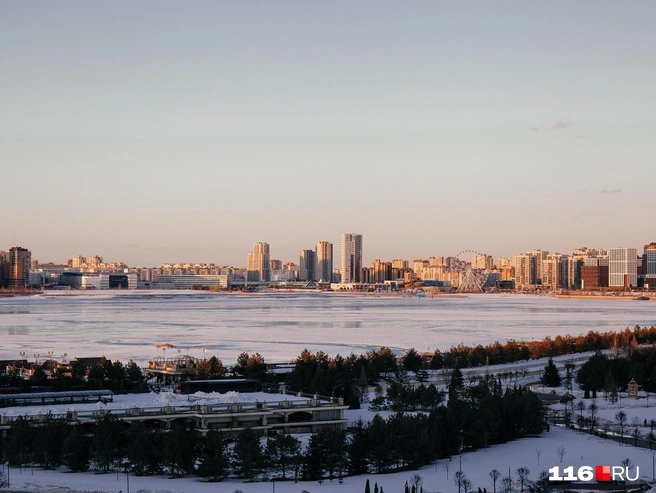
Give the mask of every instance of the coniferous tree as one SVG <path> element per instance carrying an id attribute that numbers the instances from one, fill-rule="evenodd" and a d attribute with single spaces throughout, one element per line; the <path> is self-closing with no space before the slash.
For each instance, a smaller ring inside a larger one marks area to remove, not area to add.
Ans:
<path id="1" fill-rule="evenodd" d="M 237 473 L 242 477 L 252 479 L 259 473 L 263 462 L 263 453 L 260 441 L 255 432 L 249 428 L 244 428 L 237 436 L 233 450 L 236 461 L 236 465 Z"/>
<path id="2" fill-rule="evenodd" d="M 461 370 L 456 366 L 452 371 L 449 386 L 448 385 L 449 396 L 452 396 L 455 392 L 463 389 L 464 381 L 463 375 Z"/>
<path id="3" fill-rule="evenodd" d="M 23 416 L 19 416 L 12 423 L 7 435 L 7 444 L 5 447 L 6 456 L 12 466 L 21 466 L 29 462 L 33 456 L 34 430 L 31 426 L 27 418 Z"/>
<path id="4" fill-rule="evenodd" d="M 123 455 L 122 445 L 124 444 L 124 435 L 121 423 L 110 414 L 98 419 L 95 428 L 93 438 L 93 459 L 99 469 L 103 472 L 108 472 Z"/>
<path id="5" fill-rule="evenodd" d="M 226 442 L 221 432 L 216 430 L 210 430 L 201 438 L 199 455 L 200 461 L 198 467 L 198 474 L 203 477 L 211 477 L 214 482 L 222 479 L 227 475 L 226 472 L 228 465 L 228 458 L 226 452 Z"/>
<path id="6" fill-rule="evenodd" d="M 300 450 L 300 441 L 287 432 L 280 432 L 268 438 L 266 448 L 266 453 L 267 463 L 271 465 L 273 469 L 280 472 L 283 480 L 287 479 L 287 472 L 293 465 L 294 459 Z"/>
<path id="7" fill-rule="evenodd" d="M 417 352 L 415 348 L 411 348 L 406 351 L 402 359 L 403 368 L 407 371 L 417 372 L 421 368 L 422 360 L 421 355 Z"/>
<path id="8" fill-rule="evenodd" d="M 137 475 L 156 474 L 161 472 L 164 455 L 166 451 L 164 434 L 159 430 L 149 430 L 141 422 L 136 422 L 131 425 L 126 437 L 128 444 L 126 454 L 130 470 L 133 474 Z"/>
<path id="9" fill-rule="evenodd" d="M 543 385 L 551 387 L 558 387 L 561 382 L 561 377 L 558 369 L 554 363 L 552 358 L 549 358 L 547 365 L 545 366 L 541 377 L 541 381 Z"/>
<path id="10" fill-rule="evenodd" d="M 42 426 L 38 426 L 33 429 L 33 437 L 34 443 L 32 456 L 37 464 L 41 466 L 45 470 L 60 464 L 62 443 L 64 442 L 69 432 L 68 427 L 63 419 L 55 419 L 49 414 L 44 417 Z"/>
<path id="11" fill-rule="evenodd" d="M 88 470 L 91 458 L 91 440 L 83 431 L 79 425 L 77 426 L 72 426 L 66 438 L 63 443 L 62 456 L 63 462 L 71 471 L 76 472 Z"/>
<path id="12" fill-rule="evenodd" d="M 164 460 L 170 470 L 170 473 L 175 476 L 181 476 L 185 474 L 193 474 L 195 471 L 195 464 L 198 454 L 198 441 L 196 433 L 186 431 L 184 425 L 176 425 L 165 435 L 164 444 Z"/>
<path id="13" fill-rule="evenodd" d="M 348 439 L 347 450 L 349 458 L 349 473 L 353 475 L 360 475 L 368 473 L 368 463 L 367 458 L 370 452 L 369 442 L 367 435 L 367 430 L 362 419 L 359 419 L 356 423 Z"/>

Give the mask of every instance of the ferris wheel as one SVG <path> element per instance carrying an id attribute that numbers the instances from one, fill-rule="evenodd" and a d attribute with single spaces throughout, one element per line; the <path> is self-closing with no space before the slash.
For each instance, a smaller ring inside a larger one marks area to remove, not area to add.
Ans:
<path id="1" fill-rule="evenodd" d="M 450 268 L 451 272 L 456 273 L 458 284 L 457 292 L 462 293 L 470 293 L 483 292 L 488 276 L 485 266 L 473 265 L 476 258 L 480 258 L 483 254 L 474 250 L 468 249 L 458 253 L 456 257 L 452 258 Z"/>

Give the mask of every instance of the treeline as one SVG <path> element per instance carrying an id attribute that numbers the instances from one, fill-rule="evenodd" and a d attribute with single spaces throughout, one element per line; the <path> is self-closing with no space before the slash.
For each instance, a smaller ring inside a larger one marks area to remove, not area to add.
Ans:
<path id="1" fill-rule="evenodd" d="M 510 340 L 503 344 L 498 342 L 485 346 L 468 346 L 461 344 L 446 351 L 435 350 L 429 359 L 411 347 L 399 358 L 388 348 L 384 347 L 359 355 L 339 356 L 331 357 L 322 352 L 312 353 L 305 349 L 296 360 L 294 369 L 286 382 L 291 390 L 343 397 L 352 408 L 358 407 L 366 387 L 377 383 L 382 376 L 400 377 L 404 371 L 415 372 L 419 380 L 427 369 L 448 369 L 500 364 L 588 351 L 599 351 L 604 349 L 634 347 L 639 345 L 656 343 L 656 327 L 637 327 L 618 332 L 589 332 L 584 336 L 566 336 L 547 337 L 539 341 L 521 342 Z M 416 397 L 405 394 L 400 400 L 404 405 Z M 418 401 L 417 405 L 422 408 L 426 406 Z"/>
<path id="2" fill-rule="evenodd" d="M 608 358 L 605 354 L 599 353 L 594 354 L 579 370 L 576 379 L 584 393 L 585 398 L 597 398 L 597 391 L 603 391 L 605 396 L 617 399 L 617 391 L 625 391 L 630 380 L 634 379 L 645 391 L 656 392 L 656 348 L 634 348 L 625 355 L 612 358 Z"/>
<path id="3" fill-rule="evenodd" d="M 397 412 L 408 411 L 430 411 L 435 410 L 438 406 L 444 402 L 446 393 L 437 389 L 433 384 L 426 386 L 422 384 L 416 387 L 408 386 L 392 380 L 384 393 L 380 386 L 376 386 L 376 396 L 370 401 L 370 408 L 377 411 L 390 409 Z M 452 372 L 461 372 L 458 368 Z"/>
<path id="4" fill-rule="evenodd" d="M 106 389 L 115 392 L 133 392 L 147 389 L 146 380 L 143 370 L 131 359 L 126 365 L 117 360 L 113 362 L 103 357 L 97 364 L 89 369 L 85 368 L 78 360 L 71 361 L 70 371 L 65 371 L 60 367 L 55 367 L 52 371 L 51 379 L 48 377 L 42 365 L 36 366 L 33 373 L 28 380 L 23 379 L 17 371 L 0 373 L 0 387 L 14 387 L 23 392 L 28 392 L 36 387 L 46 387 L 50 390 L 55 391 L 84 390 L 93 390 Z"/>
<path id="5" fill-rule="evenodd" d="M 359 408 L 362 401 L 368 385 L 377 383 L 383 374 L 398 375 L 399 369 L 395 355 L 388 347 L 383 347 L 378 350 L 372 350 L 360 355 L 351 354 L 346 357 L 339 356 L 331 357 L 322 352 L 312 353 L 305 349 L 296 360 L 294 369 L 288 377 L 286 384 L 292 390 L 318 394 L 328 396 L 342 397 L 351 408 Z"/>
<path id="6" fill-rule="evenodd" d="M 286 433 L 276 433 L 262 441 L 253 429 L 245 429 L 231 437 L 213 429 L 205 434 L 185 429 L 185 424 L 174 425 L 170 430 L 152 429 L 139 422 L 129 424 L 108 415 L 98 419 L 95 425 L 69 425 L 64 421 L 46 415 L 41 423 L 33 424 L 24 417 L 17 418 L 0 441 L 0 454 L 14 466 L 34 465 L 45 469 L 63 465 L 72 471 L 82 471 L 92 468 L 102 472 L 113 470 L 128 471 L 135 475 L 167 474 L 178 476 L 196 474 L 216 481 L 229 476 L 252 479 L 265 475 L 282 479 L 302 479 L 307 480 L 338 479 L 345 476 L 418 468 L 440 458 L 542 432 L 544 424 L 543 406 L 533 393 L 519 389 L 502 389 L 501 383 L 492 378 L 482 380 L 473 386 L 464 386 L 461 379 L 453 377 L 448 403 L 425 413 L 412 414 L 398 413 L 384 419 L 377 415 L 369 424 L 359 420 L 350 432 L 337 429 L 324 429 L 312 435 L 306 447 L 302 447 L 298 439 Z"/>
<path id="7" fill-rule="evenodd" d="M 457 377 L 452 380 L 448 402 L 427 413 L 411 414 L 397 413 L 385 420 L 378 415 L 369 423 L 358 422 L 353 430 L 348 450 L 351 474 L 364 474 L 368 472 L 388 472 L 404 469 L 414 469 L 440 458 L 458 454 L 466 450 L 472 450 L 542 432 L 544 428 L 543 404 L 533 393 L 515 388 L 502 391 L 501 383 L 492 378 L 485 379 L 470 387 L 463 386 Z"/>
<path id="8" fill-rule="evenodd" d="M 521 341 L 510 340 L 503 344 L 498 341 L 489 345 L 467 346 L 463 344 L 452 347 L 446 351 L 436 350 L 428 364 L 433 369 L 461 367 L 474 367 L 515 362 L 532 359 L 551 357 L 589 351 L 597 351 L 606 349 L 621 348 L 656 343 L 656 327 L 641 327 L 637 325 L 632 329 L 628 328 L 622 331 L 615 331 L 603 332 L 589 331 L 586 335 L 576 336 L 567 335 L 553 337 L 546 337 L 542 340 L 525 342 Z"/>

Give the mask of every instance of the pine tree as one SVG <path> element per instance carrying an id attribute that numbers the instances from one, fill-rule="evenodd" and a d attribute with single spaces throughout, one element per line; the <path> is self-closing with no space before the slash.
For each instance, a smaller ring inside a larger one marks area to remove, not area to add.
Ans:
<path id="1" fill-rule="evenodd" d="M 461 371 L 458 367 L 455 367 L 452 372 L 449 386 L 448 391 L 450 396 L 454 394 L 454 392 L 458 391 L 463 389 L 464 381 L 463 375 Z"/>
<path id="2" fill-rule="evenodd" d="M 200 456 L 200 462 L 198 468 L 198 475 L 205 477 L 211 477 L 215 482 L 226 476 L 227 462 L 226 453 L 226 441 L 221 432 L 216 430 L 211 430 L 201 439 Z"/>
<path id="3" fill-rule="evenodd" d="M 365 493 L 371 493 L 370 490 L 370 482 L 368 478 L 366 481 L 364 492 Z"/>
<path id="4" fill-rule="evenodd" d="M 558 369 L 554 363 L 552 358 L 549 358 L 548 363 L 544 368 L 543 373 L 541 378 L 541 382 L 545 385 L 551 387 L 556 387 L 560 385 L 561 381 L 561 377 Z"/>
<path id="5" fill-rule="evenodd" d="M 239 432 L 233 449 L 238 467 L 240 476 L 251 479 L 258 473 L 263 461 L 263 456 L 260 441 L 255 432 L 251 428 L 246 428 Z"/>

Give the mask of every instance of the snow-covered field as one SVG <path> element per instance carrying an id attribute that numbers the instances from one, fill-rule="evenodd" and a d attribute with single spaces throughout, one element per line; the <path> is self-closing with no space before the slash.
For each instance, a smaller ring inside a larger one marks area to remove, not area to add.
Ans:
<path id="1" fill-rule="evenodd" d="M 71 357 L 101 356 L 124 361 L 132 358 L 142 366 L 148 359 L 164 354 L 154 345 L 168 342 L 176 347 L 165 352 L 167 359 L 180 353 L 202 357 L 204 347 L 228 364 L 234 363 L 241 352 L 259 352 L 269 361 L 290 361 L 306 348 L 334 355 L 365 352 L 370 349 L 388 345 L 399 355 L 412 346 L 421 351 L 443 349 L 462 343 L 476 345 L 511 339 L 528 340 L 563 334 L 579 334 L 594 330 L 620 330 L 637 324 L 650 326 L 656 323 L 656 302 L 608 299 L 581 300 L 522 295 L 469 295 L 465 297 L 438 297 L 432 298 L 357 296 L 334 293 L 245 295 L 171 291 L 124 291 L 18 297 L 0 299 L 0 359 L 29 358 L 67 355 Z"/>
<path id="2" fill-rule="evenodd" d="M 642 478 L 651 481 L 654 456 L 649 450 L 620 445 L 574 431 L 552 427 L 551 431 L 534 438 L 528 438 L 462 455 L 462 470 L 471 482 L 475 490 L 480 486 L 492 490 L 488 473 L 493 469 L 499 470 L 503 476 L 507 476 L 509 466 L 513 481 L 517 481 L 516 468 L 527 467 L 530 471 L 530 479 L 535 480 L 540 472 L 557 465 L 562 468 L 570 466 L 620 465 L 621 461 L 628 457 L 638 468 Z M 11 471 L 12 488 L 25 488 L 31 491 L 55 491 L 54 487 L 68 487 L 74 490 L 112 492 L 126 492 L 127 479 L 125 474 L 117 474 L 74 473 L 34 470 L 28 468 L 21 472 L 17 469 Z M 267 493 L 273 491 L 273 484 L 267 481 L 251 483 L 235 480 L 229 480 L 219 483 L 207 483 L 197 478 L 170 479 L 166 477 L 130 477 L 130 491 L 144 493 L 165 492 L 178 493 L 233 492 L 239 489 L 245 493 Z M 370 479 L 372 490 L 375 481 L 389 493 L 402 493 L 404 484 L 415 472 L 403 472 L 391 474 L 362 476 L 345 478 L 343 484 L 326 480 L 321 486 L 316 482 L 275 482 L 276 493 L 298 493 L 302 491 L 331 493 L 352 492 L 363 492 L 366 479 Z M 453 482 L 453 474 L 460 466 L 459 456 L 449 460 L 442 460 L 416 471 L 421 476 L 425 492 L 457 493 L 457 488 Z M 556 451 L 561 445 L 567 450 L 561 464 Z M 449 461 L 449 480 L 444 465 Z"/>

